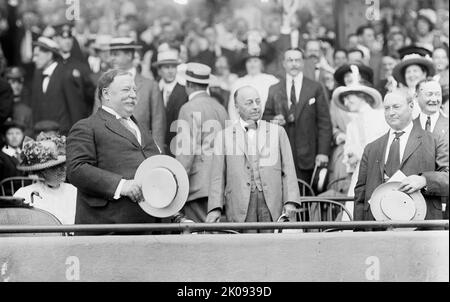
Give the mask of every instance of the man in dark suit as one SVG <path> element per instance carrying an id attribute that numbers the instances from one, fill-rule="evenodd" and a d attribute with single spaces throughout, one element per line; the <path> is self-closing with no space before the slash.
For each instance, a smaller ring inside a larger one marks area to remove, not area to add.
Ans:
<path id="1" fill-rule="evenodd" d="M 171 132 L 171 126 L 178 118 L 179 112 L 181 108 L 189 99 L 184 86 L 178 83 L 177 78 L 177 67 L 180 63 L 178 51 L 176 50 L 168 50 L 158 53 L 157 60 L 153 65 L 158 68 L 158 73 L 161 78 L 159 85 L 163 99 L 165 109 L 167 125 L 166 129 L 164 149 L 168 155 L 173 156 L 173 153 L 170 147 L 171 142 L 176 134 L 176 130 L 174 127 Z"/>
<path id="2" fill-rule="evenodd" d="M 414 103 L 399 92 L 386 94 L 384 102 L 385 118 L 391 129 L 387 134 L 367 145 L 364 151 L 361 161 L 358 180 L 355 189 L 354 221 L 374 220 L 370 207 L 369 201 L 375 189 L 385 182 L 399 170 L 407 176 L 403 181 L 399 190 L 406 193 L 411 194 L 420 190 L 425 197 L 427 208 L 426 220 L 437 219 L 442 219 L 442 198 L 448 197 L 449 187 L 449 164 L 448 145 L 442 137 L 439 138 L 421 128 L 417 123 L 413 123 L 413 111 Z"/>
<path id="3" fill-rule="evenodd" d="M 136 170 L 146 158 L 160 153 L 148 129 L 140 125 L 133 115 L 137 102 L 136 86 L 133 78 L 127 71 L 110 70 L 100 78 L 98 86 L 99 97 L 103 106 L 89 118 L 79 121 L 71 130 L 67 140 L 67 173 L 68 179 L 78 190 L 75 224 L 144 223 L 154 223 L 155 219 L 144 212 L 138 204 L 143 198 L 141 187 L 134 179 Z"/>
<path id="4" fill-rule="evenodd" d="M 281 79 L 279 83 L 270 88 L 263 119 L 267 121 L 273 121 L 286 128 L 291 145 L 297 172 L 297 177 L 309 183 L 311 179 L 313 171 L 315 165 L 324 166 L 328 164 L 332 135 L 332 128 L 329 110 L 329 106 L 324 94 L 321 84 L 304 77 L 302 70 L 303 66 L 303 52 L 299 49 L 290 49 L 285 52 L 283 65 L 287 74 Z"/>
<path id="5" fill-rule="evenodd" d="M 8 82 L 1 78 L 0 79 L 0 126 L 9 118 L 12 116 L 13 111 L 13 107 L 14 97 L 13 92 Z"/>

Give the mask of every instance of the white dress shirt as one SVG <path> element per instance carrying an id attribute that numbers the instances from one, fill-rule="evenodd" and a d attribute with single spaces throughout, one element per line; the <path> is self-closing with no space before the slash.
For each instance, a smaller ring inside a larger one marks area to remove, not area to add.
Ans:
<path id="1" fill-rule="evenodd" d="M 385 157 L 385 162 L 386 164 L 389 155 L 390 147 L 395 137 L 395 132 L 399 132 L 403 131 L 405 132 L 399 139 L 400 162 L 402 162 L 406 146 L 411 132 L 413 128 L 413 123 L 411 122 L 406 128 L 400 131 L 394 130 L 395 129 L 390 129 L 389 134 L 388 144 L 387 145 Z"/>
<path id="2" fill-rule="evenodd" d="M 248 131 L 247 132 L 246 128 L 249 124 L 241 118 L 239 118 L 240 124 L 245 132 L 246 132 L 248 138 L 247 143 L 247 148 L 248 154 L 252 155 L 256 155 L 257 145 L 257 139 L 256 133 L 257 135 L 257 130 L 255 129 L 248 129 Z M 259 126 L 260 121 L 258 120 L 256 124 Z"/>
<path id="3" fill-rule="evenodd" d="M 286 77 L 286 88 L 287 96 L 288 108 L 290 108 L 291 104 L 291 93 L 292 81 L 294 80 L 296 99 L 297 97 L 297 104 L 299 101 L 300 95 L 302 87 L 303 81 L 303 73 L 301 72 L 294 78 L 287 74 Z"/>
<path id="4" fill-rule="evenodd" d="M 167 105 L 169 98 L 173 91 L 177 83 L 177 81 L 175 80 L 170 83 L 165 82 L 162 78 L 159 83 L 159 87 L 162 92 L 164 104 L 165 107 L 167 107 Z"/>
<path id="5" fill-rule="evenodd" d="M 43 75 L 45 76 L 42 83 L 42 88 L 44 93 L 46 93 L 49 83 L 51 77 L 58 64 L 57 62 L 53 62 L 53 63 L 49 65 L 45 70 L 44 68 Z"/>
<path id="6" fill-rule="evenodd" d="M 430 132 L 433 132 L 437 122 L 440 116 L 440 112 L 439 111 L 432 115 L 430 115 L 431 123 Z M 425 129 L 428 116 L 429 115 L 423 114 L 425 113 L 420 113 L 419 117 L 421 126 L 425 131 Z"/>

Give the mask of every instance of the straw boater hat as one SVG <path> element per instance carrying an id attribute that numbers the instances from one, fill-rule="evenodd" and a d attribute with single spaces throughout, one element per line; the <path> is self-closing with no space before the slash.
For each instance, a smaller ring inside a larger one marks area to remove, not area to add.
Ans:
<path id="1" fill-rule="evenodd" d="M 61 164 L 66 161 L 65 148 L 65 136 L 47 136 L 41 133 L 35 141 L 29 138 L 25 138 L 22 154 L 22 162 L 17 168 L 18 170 L 25 171 L 38 171 L 47 169 Z"/>
<path id="2" fill-rule="evenodd" d="M 341 86 L 335 89 L 332 96 L 332 101 L 341 109 L 345 111 L 349 111 L 347 107 L 345 106 L 344 101 L 344 97 L 348 95 L 358 93 L 363 93 L 369 97 L 365 99 L 371 107 L 375 109 L 379 109 L 382 103 L 382 97 L 380 93 L 375 89 L 361 84 L 356 81 L 359 79 L 359 68 L 355 65 L 351 65 L 351 68 L 353 75 L 355 78 L 354 82 L 348 86 Z"/>
<path id="3" fill-rule="evenodd" d="M 185 77 L 186 81 L 195 83 L 208 85 L 210 82 L 211 69 L 209 66 L 199 63 L 188 63 L 186 67 Z"/>
<path id="4" fill-rule="evenodd" d="M 172 216 L 179 212 L 183 207 L 187 200 L 189 192 L 189 182 L 187 173 L 183 166 L 175 159 L 169 156 L 161 155 L 153 156 L 145 160 L 138 168 L 135 175 L 135 180 L 140 183 L 142 187 L 142 191 L 145 201 L 138 204 L 145 212 L 154 217 L 164 218 Z"/>
<path id="5" fill-rule="evenodd" d="M 164 51 L 158 52 L 157 59 L 157 61 L 152 65 L 155 67 L 159 67 L 163 65 L 177 65 L 177 66 L 181 64 L 181 62 L 179 58 L 178 51 L 174 50 L 166 50 Z"/>
<path id="6" fill-rule="evenodd" d="M 135 43 L 134 39 L 127 37 L 119 37 L 111 39 L 109 45 L 105 47 L 105 50 L 137 50 L 142 49 L 142 46 Z"/>
<path id="7" fill-rule="evenodd" d="M 38 47 L 45 50 L 52 52 L 57 55 L 60 56 L 60 48 L 58 44 L 53 40 L 47 37 L 42 36 L 40 37 L 39 37 L 37 41 L 33 42 L 33 46 Z"/>
<path id="8" fill-rule="evenodd" d="M 437 20 L 437 15 L 435 11 L 431 9 L 420 9 L 418 13 L 417 20 L 422 19 L 426 20 L 429 24 L 430 25 L 430 29 L 433 30 L 435 28 Z"/>
<path id="9" fill-rule="evenodd" d="M 428 55 L 429 51 L 420 47 L 414 46 L 409 48 L 399 50 L 402 57 L 402 61 L 395 66 L 392 73 L 395 80 L 401 83 L 406 86 L 405 72 L 406 68 L 412 65 L 418 65 L 424 68 L 427 72 L 427 76 L 434 76 L 436 72 L 433 62 L 430 56 Z"/>
<path id="10" fill-rule="evenodd" d="M 427 208 L 425 200 L 422 194 L 418 191 L 410 195 L 399 191 L 398 190 L 401 184 L 400 182 L 389 182 L 383 184 L 376 188 L 371 197 L 370 202 L 370 207 L 373 217 L 378 221 L 390 221 L 388 220 L 399 221 L 424 220 L 427 212 Z"/>

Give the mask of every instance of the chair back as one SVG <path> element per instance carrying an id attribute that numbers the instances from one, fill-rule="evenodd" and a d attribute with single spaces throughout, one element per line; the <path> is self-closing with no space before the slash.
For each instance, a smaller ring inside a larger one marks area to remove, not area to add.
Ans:
<path id="1" fill-rule="evenodd" d="M 300 196 L 316 196 L 316 195 L 311 185 L 300 179 L 297 179 L 299 187 L 300 192 Z"/>
<path id="2" fill-rule="evenodd" d="M 43 181 L 43 179 L 34 177 L 11 177 L 5 179 L 0 182 L 0 196 L 11 196 L 15 194 L 20 188 L 33 184 L 37 182 Z"/>

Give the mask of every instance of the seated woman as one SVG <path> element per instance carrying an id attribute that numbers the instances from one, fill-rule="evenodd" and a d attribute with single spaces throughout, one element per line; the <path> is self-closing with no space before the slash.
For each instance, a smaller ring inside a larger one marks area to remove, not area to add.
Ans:
<path id="1" fill-rule="evenodd" d="M 18 167 L 19 170 L 35 173 L 45 181 L 37 183 L 21 188 L 13 196 L 24 198 L 26 203 L 33 202 L 33 206 L 46 211 L 52 214 L 61 221 L 62 224 L 74 224 L 75 219 L 76 201 L 77 190 L 73 185 L 65 183 L 66 175 L 65 137 L 53 136 L 48 136 L 41 133 L 35 142 L 27 137 L 24 142 L 22 157 L 22 163 Z"/>
<path id="2" fill-rule="evenodd" d="M 339 108 L 345 111 L 353 113 L 350 122 L 347 124 L 346 137 L 344 148 L 344 157 L 343 161 L 347 168 L 347 173 L 352 173 L 352 177 L 348 193 L 348 196 L 354 196 L 354 190 L 358 177 L 359 165 L 365 146 L 387 132 L 389 128 L 385 121 L 381 95 L 377 90 L 367 86 L 362 85 L 355 80 L 352 85 L 339 87 L 333 92 L 332 102 Z M 360 77 L 358 75 L 359 71 L 357 66 L 353 65 L 352 71 L 356 79 Z M 346 206 L 352 206 L 352 204 L 346 204 Z"/>
<path id="3" fill-rule="evenodd" d="M 0 137 L 0 147 L 2 147 L 0 153 L 0 181 L 12 177 L 23 176 L 22 172 L 17 170 L 16 166 L 19 164 L 22 143 L 24 136 L 24 126 L 16 122 L 8 121 L 3 124 L 2 131 L 4 138 Z M 12 195 L 7 186 L 6 189 L 5 195 Z M 4 143 L 1 141 L 4 140 Z"/>

